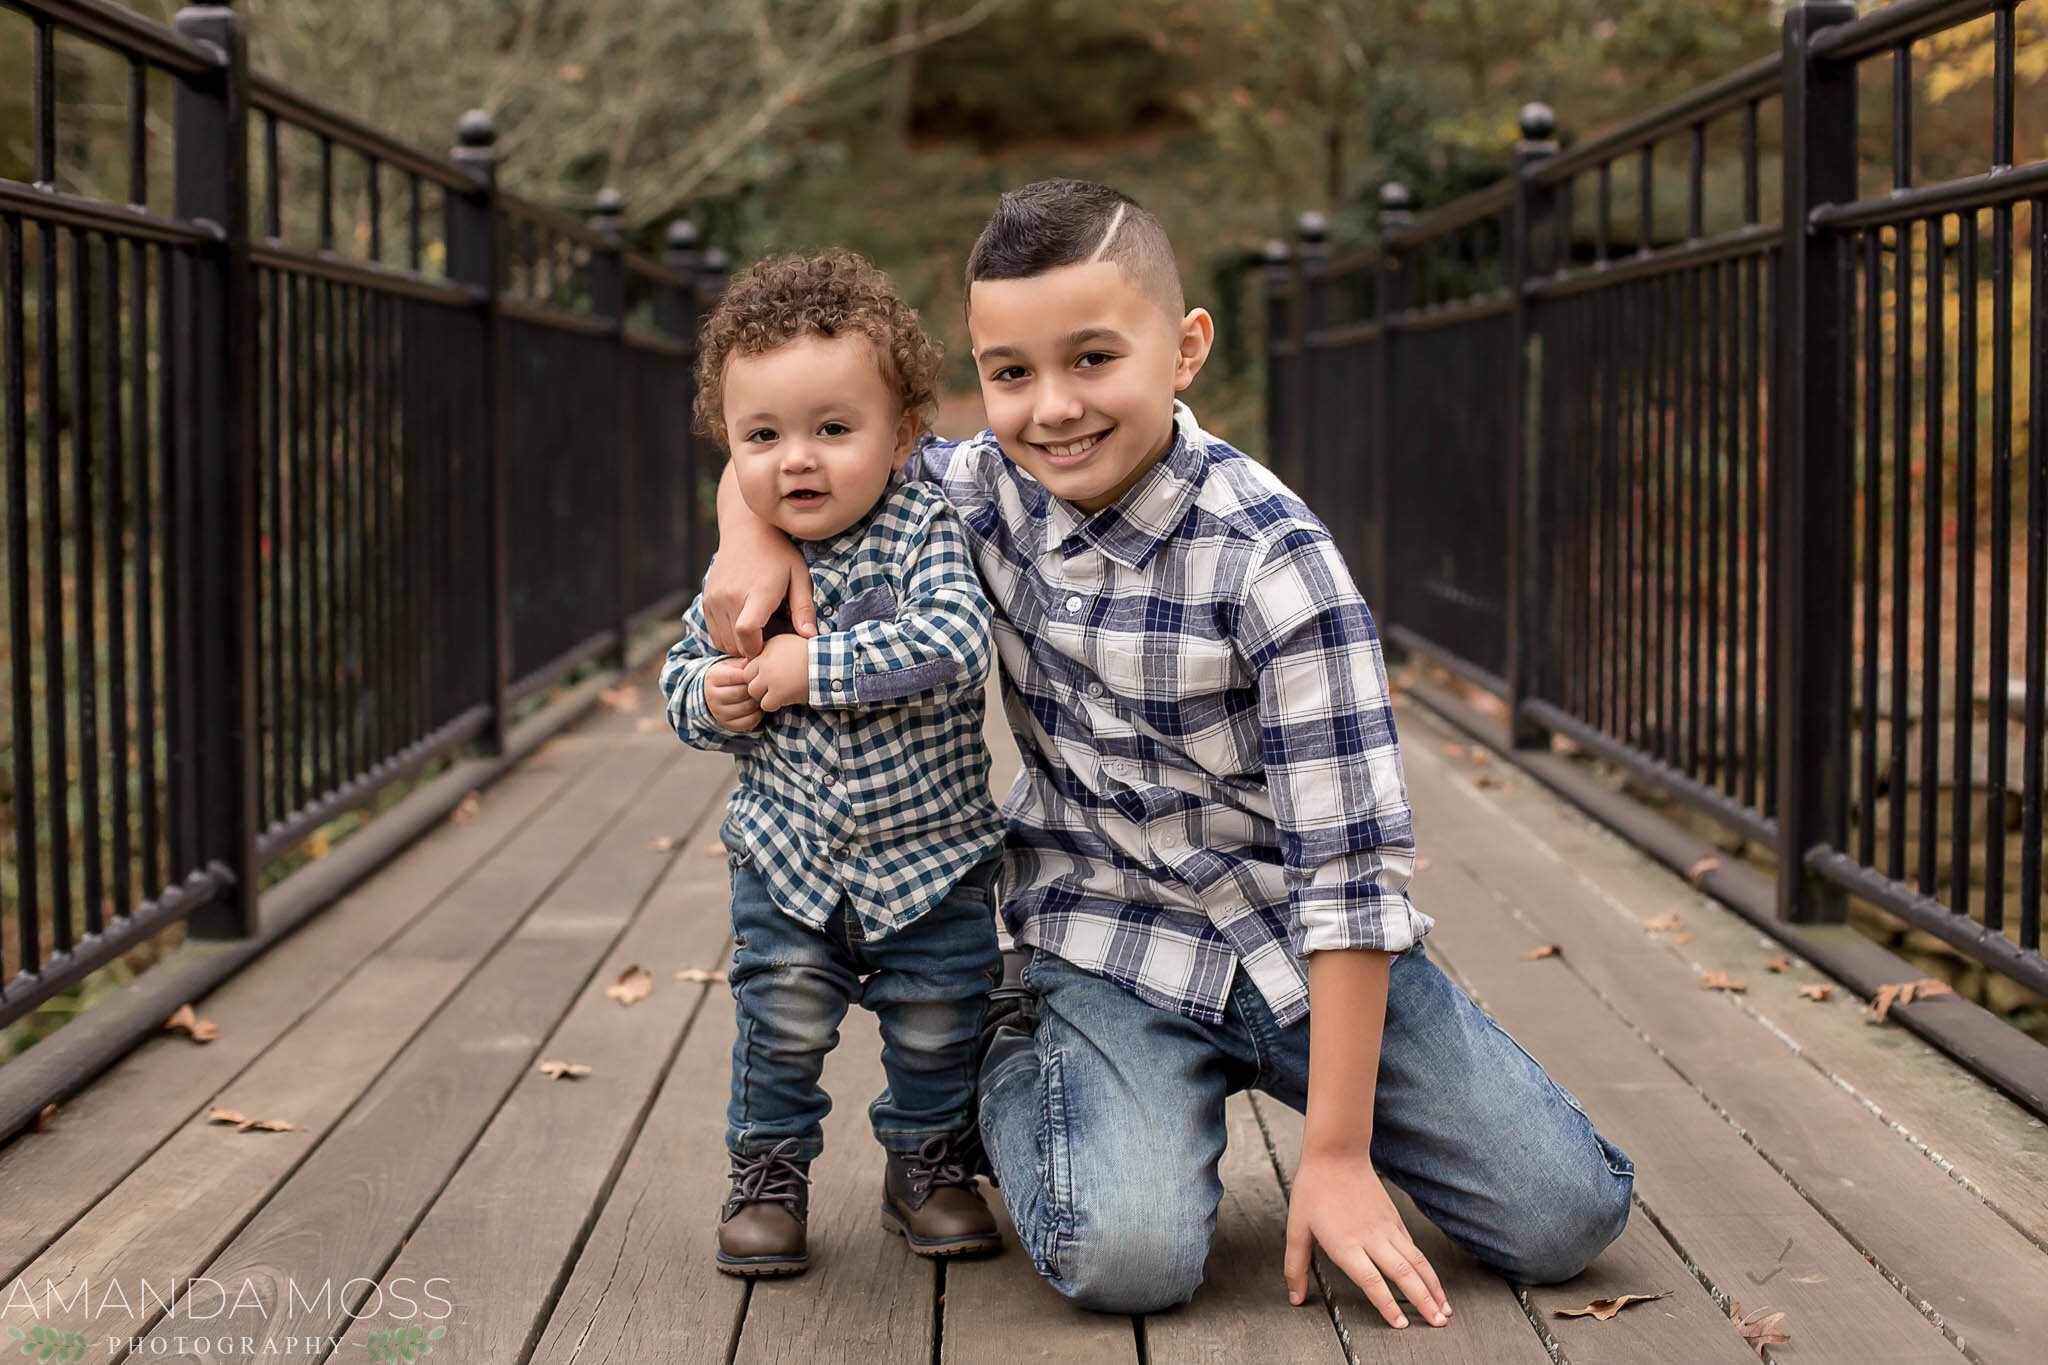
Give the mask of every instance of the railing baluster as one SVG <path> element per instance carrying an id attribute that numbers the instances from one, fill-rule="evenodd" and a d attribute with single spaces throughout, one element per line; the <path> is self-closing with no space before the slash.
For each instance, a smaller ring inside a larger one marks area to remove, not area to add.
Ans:
<path id="1" fill-rule="evenodd" d="M 1924 895 L 1934 893 L 1939 784 L 1941 591 L 1943 539 L 1944 391 L 1943 331 L 1945 323 L 1944 219 L 1938 215 L 1926 225 L 1925 364 L 1922 515 L 1922 641 L 1918 656 L 1922 673 L 1919 779 L 1920 783 L 1917 884 Z M 1956 693 L 1956 724 L 1969 724 L 1968 694 Z"/>
<path id="2" fill-rule="evenodd" d="M 26 373 L 27 359 L 23 223 L 17 215 L 0 215 L 0 362 L 4 371 L 5 393 L 9 655 L 12 691 L 11 740 L 13 774 L 13 850 L 17 884 L 16 909 L 22 969 L 33 972 L 42 960 L 39 936 L 40 873 L 35 766 L 36 740 L 32 684 L 32 654 L 28 645 L 33 637 L 30 568 L 31 523 L 29 500 Z M 0 1000 L 8 984 L 4 973 L 0 973 Z"/>

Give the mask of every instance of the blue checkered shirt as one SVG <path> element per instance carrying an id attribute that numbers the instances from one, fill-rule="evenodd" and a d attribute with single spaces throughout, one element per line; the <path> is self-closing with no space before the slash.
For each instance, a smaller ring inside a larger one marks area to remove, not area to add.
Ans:
<path id="1" fill-rule="evenodd" d="M 1203 430 L 1178 402 L 1173 446 L 1117 504 L 1089 516 L 1053 496 L 1009 461 L 992 435 L 922 444 L 910 472 L 937 482 L 957 509 L 994 608 L 1007 714 L 1023 760 L 1006 802 L 1005 918 L 1014 937 L 1119 983 L 1149 1002 L 1210 1023 L 1221 1021 L 1235 972 L 1244 969 L 1282 1024 L 1306 1015 L 1306 954 L 1326 949 L 1406 949 L 1432 926 L 1406 895 L 1414 864 L 1411 823 L 1379 637 L 1327 529 L 1267 469 Z"/>
<path id="2" fill-rule="evenodd" d="M 739 780 L 721 835 L 729 849 L 749 854 L 778 908 L 821 930 L 845 898 L 870 940 L 900 929 L 939 902 L 975 864 L 1002 843 L 1002 826 L 989 796 L 983 689 L 992 662 L 991 617 L 959 520 L 934 484 L 897 481 L 864 521 L 825 542 L 803 542 L 822 632 L 810 642 L 810 694 L 806 705 L 783 708 L 746 733 L 727 730 L 712 718 L 705 701 L 704 674 L 723 657 L 709 641 L 701 594 L 684 616 L 689 633 L 670 649 L 660 679 L 670 722 L 685 743 L 739 755 Z"/>

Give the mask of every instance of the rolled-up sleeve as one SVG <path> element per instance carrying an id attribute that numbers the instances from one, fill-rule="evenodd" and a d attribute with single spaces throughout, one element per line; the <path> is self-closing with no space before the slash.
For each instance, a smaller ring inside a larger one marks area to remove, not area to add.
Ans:
<path id="1" fill-rule="evenodd" d="M 851 709 L 939 700 L 984 686 L 993 660 L 992 614 L 956 515 L 934 495 L 921 529 L 907 534 L 901 556 L 906 565 L 900 598 L 892 597 L 874 613 L 854 625 L 820 635 L 811 641 L 810 704 L 815 707 Z"/>
<path id="2" fill-rule="evenodd" d="M 1258 687 L 1262 755 L 1289 887 L 1290 941 L 1297 956 L 1330 949 L 1405 950 L 1429 930 L 1430 920 L 1414 909 L 1407 894 L 1414 867 L 1413 832 L 1380 640 L 1339 553 L 1326 535 L 1301 527 L 1271 546 L 1248 578 L 1236 637 Z"/>

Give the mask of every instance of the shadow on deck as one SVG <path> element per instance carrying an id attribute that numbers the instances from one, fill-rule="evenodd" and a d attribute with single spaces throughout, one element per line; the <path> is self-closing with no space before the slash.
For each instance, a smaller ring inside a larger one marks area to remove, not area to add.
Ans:
<path id="1" fill-rule="evenodd" d="M 724 865 L 715 840 L 731 766 L 676 744 L 642 684 L 640 713 L 608 711 L 557 739 L 352 894 L 197 1005 L 222 1031 L 210 1045 L 157 1036 L 65 1106 L 46 1129 L 0 1147 L 0 1327 L 81 1332 L 87 1360 L 381 1359 L 385 1333 L 419 1324 L 440 1361 L 1233 1361 L 1736 1362 L 1755 1358 L 1727 1317 L 1727 1300 L 1784 1311 L 1790 1342 L 1771 1354 L 1793 1361 L 2039 1360 L 2048 1323 L 2048 1131 L 1901 1029 L 1866 1026 L 1847 991 L 1814 1003 L 1797 990 L 1821 979 L 1738 920 L 1414 706 L 1402 709 L 1407 767 L 1425 858 L 1416 894 L 1438 923 L 1430 949 L 1638 1161 L 1638 1210 L 1620 1241 L 1573 1283 L 1520 1290 L 1480 1270 L 1402 1204 L 1458 1311 L 1450 1328 L 1387 1330 L 1356 1291 L 1324 1274 L 1325 1298 L 1288 1309 L 1280 1275 L 1285 1193 L 1300 1117 L 1262 1097 L 1232 1099 L 1224 1200 L 1206 1286 L 1190 1306 L 1135 1322 L 1067 1309 L 1017 1251 L 942 1268 L 915 1259 L 877 1224 L 880 1155 L 865 1131 L 864 1100 L 881 1086 L 872 1018 L 854 1010 L 826 1077 L 838 1101 L 815 1173 L 812 1273 L 749 1287 L 711 1269 L 713 1212 L 723 1192 L 722 1115 L 732 1023 L 723 986 L 676 975 L 725 963 Z M 1551 1314 L 1607 1295 L 1662 1293 L 1606 1322 Z M 624 1008 L 603 989 L 636 963 L 654 975 L 650 995 Z M 275 1133 L 208 1123 L 213 1106 L 296 1125 Z M 585 1078 L 555 1081 L 536 1069 L 544 1058 L 590 1065 Z M 1699 989 L 1708 969 L 1748 983 L 1740 996 Z M 1647 933 L 1639 922 L 1675 909 L 1682 932 Z"/>

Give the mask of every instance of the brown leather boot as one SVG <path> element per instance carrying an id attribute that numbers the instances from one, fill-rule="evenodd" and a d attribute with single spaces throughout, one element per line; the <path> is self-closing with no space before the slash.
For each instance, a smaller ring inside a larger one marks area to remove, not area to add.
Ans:
<path id="1" fill-rule="evenodd" d="M 808 1267 L 807 1234 L 808 1162 L 795 1157 L 801 1145 L 797 1137 L 785 1139 L 769 1152 L 752 1157 L 730 1152 L 732 1189 L 721 1213 L 716 1258 L 718 1269 L 727 1274 L 750 1277 L 795 1275 Z"/>
<path id="2" fill-rule="evenodd" d="M 1001 1235 L 970 1171 L 972 1132 L 928 1139 L 916 1153 L 888 1152 L 882 1208 L 885 1227 L 905 1237 L 914 1253 L 928 1257 L 951 1257 L 1000 1251 Z"/>

